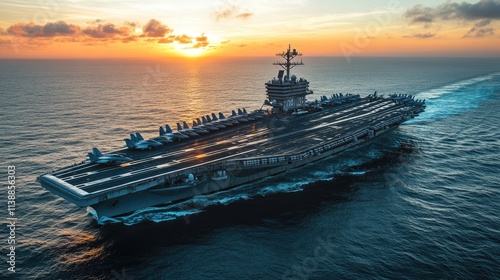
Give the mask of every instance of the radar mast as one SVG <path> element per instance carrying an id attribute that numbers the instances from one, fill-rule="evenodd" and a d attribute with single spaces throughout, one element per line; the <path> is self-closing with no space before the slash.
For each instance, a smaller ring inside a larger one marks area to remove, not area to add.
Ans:
<path id="1" fill-rule="evenodd" d="M 302 61 L 298 62 L 296 61 L 292 61 L 295 57 L 300 56 L 302 56 L 302 54 L 297 52 L 296 49 L 291 50 L 291 48 L 290 43 L 287 52 L 277 53 L 276 56 L 280 56 L 284 58 L 287 62 L 277 62 L 272 64 L 274 65 L 278 65 L 282 67 L 282 68 L 286 70 L 287 78 L 290 79 L 290 69 L 298 65 L 304 65 Z"/>

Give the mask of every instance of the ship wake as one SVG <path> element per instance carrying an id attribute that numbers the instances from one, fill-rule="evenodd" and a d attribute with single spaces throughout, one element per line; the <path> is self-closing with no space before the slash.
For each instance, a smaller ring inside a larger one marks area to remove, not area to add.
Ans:
<path id="1" fill-rule="evenodd" d="M 500 86 L 500 72 L 496 72 L 487 75 L 461 81 L 426 91 L 416 94 L 416 98 L 421 99 L 426 99 L 427 108 L 418 118 L 407 121 L 405 124 L 419 123 L 442 119 L 478 108 L 482 102 L 486 101 L 492 98 Z"/>

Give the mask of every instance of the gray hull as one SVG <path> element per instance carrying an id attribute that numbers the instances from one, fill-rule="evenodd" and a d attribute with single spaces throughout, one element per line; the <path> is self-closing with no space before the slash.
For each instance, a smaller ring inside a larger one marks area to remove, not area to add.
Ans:
<path id="1" fill-rule="evenodd" d="M 283 162 L 274 166 L 259 166 L 259 168 L 246 167 L 239 167 L 235 169 L 227 169 L 226 176 L 208 179 L 203 181 L 195 181 L 191 183 L 172 187 L 164 187 L 162 182 L 147 190 L 135 193 L 131 193 L 113 200 L 106 200 L 91 206 L 97 213 L 97 219 L 104 217 L 113 217 L 133 212 L 138 209 L 142 209 L 153 206 L 158 206 L 185 200 L 192 198 L 198 195 L 213 193 L 246 184 L 280 174 L 299 167 L 327 158 L 344 151 L 358 146 L 375 137 L 385 133 L 395 128 L 397 126 L 391 126 L 374 133 L 372 136 L 367 136 L 345 144 L 341 146 L 329 149 L 324 149 L 323 152 L 317 152 L 313 155 L 299 160 Z"/>

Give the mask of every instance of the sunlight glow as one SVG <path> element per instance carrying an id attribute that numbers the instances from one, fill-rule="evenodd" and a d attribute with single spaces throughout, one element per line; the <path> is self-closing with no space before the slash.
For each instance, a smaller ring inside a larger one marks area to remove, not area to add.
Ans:
<path id="1" fill-rule="evenodd" d="M 440 5 L 447 0 L 434 1 L 428 0 L 391 1 L 292 0 L 285 8 L 280 1 L 206 1 L 196 0 L 168 5 L 159 0 L 129 1 L 122 5 L 101 5 L 92 1 L 84 5 L 80 5 L 81 0 L 59 1 L 57 6 L 44 9 L 35 1 L 22 1 L 24 5 L 16 5 L 17 1 L 0 1 L 0 13 L 3 17 L 0 21 L 0 58 L 143 58 L 164 57 L 212 59 L 216 57 L 267 56 L 291 43 L 298 45 L 303 52 L 310 56 L 484 56 L 500 56 L 499 38 L 500 22 L 489 12 L 499 6 L 496 1 L 476 0 L 453 0 L 454 5 Z M 449 9 L 442 13 L 441 8 Z"/>
<path id="2" fill-rule="evenodd" d="M 200 48 L 196 48 L 188 47 L 180 45 L 176 45 L 175 48 L 178 53 L 184 56 L 189 57 L 198 57 L 203 55 L 205 51 L 205 48 L 201 47 Z"/>

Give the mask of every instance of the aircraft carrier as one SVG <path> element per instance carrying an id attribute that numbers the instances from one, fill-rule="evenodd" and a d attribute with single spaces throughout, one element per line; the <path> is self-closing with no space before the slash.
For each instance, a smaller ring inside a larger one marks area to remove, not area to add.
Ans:
<path id="1" fill-rule="evenodd" d="M 178 126 L 178 131 L 166 134 L 165 139 L 175 141 L 161 145 L 147 145 L 145 150 L 138 150 L 139 145 L 114 152 L 111 157 L 89 154 L 90 160 L 40 176 L 37 180 L 47 190 L 79 206 L 93 208 L 96 219 L 118 216 L 151 206 L 173 203 L 191 198 L 195 196 L 219 191 L 279 174 L 331 156 L 359 145 L 391 130 L 403 122 L 416 116 L 425 109 L 425 100 L 415 100 L 411 95 L 395 94 L 385 97 L 374 93 L 364 97 L 352 94 L 334 94 L 329 97 L 323 96 L 321 100 L 307 101 L 306 96 L 312 93 L 309 89 L 309 81 L 290 74 L 290 69 L 304 63 L 293 60 L 302 54 L 289 47 L 286 51 L 276 54 L 286 61 L 273 63 L 282 67 L 276 77 L 266 83 L 267 98 L 262 108 L 249 113 L 242 108 L 226 119 L 222 114 L 203 117 L 203 122 L 194 122 L 193 128 Z M 131 135 L 131 142 L 141 141 L 140 136 Z M 193 135 L 188 137 L 188 131 Z M 122 162 L 120 158 L 128 159 Z"/>

